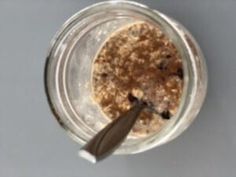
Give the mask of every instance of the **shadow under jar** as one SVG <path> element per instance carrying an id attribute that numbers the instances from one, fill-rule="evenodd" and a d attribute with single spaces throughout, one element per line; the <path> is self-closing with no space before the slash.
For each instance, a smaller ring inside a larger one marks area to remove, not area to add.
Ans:
<path id="1" fill-rule="evenodd" d="M 207 86 L 207 74 L 205 62 L 203 55 L 198 45 L 190 33 L 180 24 L 171 18 L 155 10 L 153 10 L 144 5 L 135 2 L 125 1 L 108 1 L 93 5 L 77 13 L 68 20 L 57 33 L 52 41 L 50 50 L 48 54 L 45 70 L 45 86 L 46 92 L 51 109 L 60 124 L 76 142 L 83 144 L 87 142 L 106 125 L 111 121 L 106 118 L 92 97 L 92 85 L 91 81 L 92 67 L 95 58 L 101 47 L 109 36 L 122 27 L 141 21 L 155 25 L 168 37 L 178 50 L 181 56 L 183 67 L 183 71 L 184 86 L 181 101 L 177 112 L 160 131 L 143 137 L 135 137 L 129 136 L 119 148 L 115 152 L 115 154 L 130 154 L 145 151 L 170 141 L 182 133 L 192 122 L 197 115 L 203 103 L 206 94 Z"/>

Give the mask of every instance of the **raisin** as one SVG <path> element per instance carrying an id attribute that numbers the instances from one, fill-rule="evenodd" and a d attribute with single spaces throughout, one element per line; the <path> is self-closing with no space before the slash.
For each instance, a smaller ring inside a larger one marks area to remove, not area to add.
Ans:
<path id="1" fill-rule="evenodd" d="M 167 110 L 166 110 L 162 112 L 161 115 L 163 119 L 169 120 L 171 117 L 171 113 Z"/>
<path id="2" fill-rule="evenodd" d="M 176 74 L 180 79 L 183 79 L 184 75 L 183 73 L 183 69 L 182 68 L 178 68 Z"/>
<path id="3" fill-rule="evenodd" d="M 132 103 L 138 101 L 138 99 L 131 93 L 129 93 L 128 96 L 128 100 Z"/>

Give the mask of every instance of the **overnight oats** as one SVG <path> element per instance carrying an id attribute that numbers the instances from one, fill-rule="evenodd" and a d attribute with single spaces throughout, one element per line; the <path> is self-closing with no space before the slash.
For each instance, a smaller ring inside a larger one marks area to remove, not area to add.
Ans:
<path id="1" fill-rule="evenodd" d="M 82 145 L 87 143 L 99 132 L 111 122 L 135 106 L 135 102 L 131 98 L 137 99 L 150 105 L 143 109 L 129 135 L 114 153 L 119 154 L 131 154 L 145 151 L 169 142 L 181 134 L 185 129 L 189 127 L 199 112 L 205 98 L 207 87 L 207 72 L 204 57 L 199 46 L 191 34 L 178 22 L 158 11 L 137 2 L 114 0 L 98 3 L 86 8 L 72 16 L 61 28 L 51 42 L 51 47 L 48 53 L 45 71 L 45 88 L 49 105 L 58 122 L 75 141 Z"/>
<path id="2" fill-rule="evenodd" d="M 132 104 L 128 98 L 130 94 L 137 98 L 147 102 L 151 102 L 157 113 L 155 113 L 147 109 L 142 112 L 131 132 L 136 135 L 142 136 L 159 131 L 168 121 L 171 117 L 175 115 L 178 109 L 183 89 L 183 67 L 181 57 L 176 47 L 171 41 L 158 27 L 146 22 L 138 22 L 133 24 L 123 27 L 111 35 L 102 46 L 95 59 L 93 69 L 92 77 L 93 95 L 95 100 L 99 105 L 107 117 L 111 119 L 115 119 L 126 112 L 131 108 Z"/>

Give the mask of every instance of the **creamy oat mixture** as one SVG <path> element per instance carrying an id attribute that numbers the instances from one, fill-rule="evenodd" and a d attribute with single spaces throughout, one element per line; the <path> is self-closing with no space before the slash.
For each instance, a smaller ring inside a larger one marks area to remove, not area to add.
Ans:
<path id="1" fill-rule="evenodd" d="M 139 22 L 122 28 L 111 35 L 104 44 L 98 53 L 94 61 L 92 77 L 93 93 L 94 100 L 98 103 L 102 110 L 108 118 L 115 119 L 128 110 L 129 110 L 132 105 L 128 98 L 129 93 L 140 99 L 153 103 L 155 110 L 160 114 L 155 114 L 149 110 L 144 110 L 141 114 L 139 119 L 136 123 L 132 130 L 133 135 L 143 136 L 160 130 L 177 111 L 179 106 L 183 88 L 183 68 L 180 55 L 176 47 L 162 31 L 157 27 L 145 22 Z"/>

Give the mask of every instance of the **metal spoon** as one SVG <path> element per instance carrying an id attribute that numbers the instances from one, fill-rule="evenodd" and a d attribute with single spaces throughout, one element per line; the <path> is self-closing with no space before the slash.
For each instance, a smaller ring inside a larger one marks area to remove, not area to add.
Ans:
<path id="1" fill-rule="evenodd" d="M 83 158 L 93 163 L 95 163 L 107 157 L 113 153 L 119 146 L 124 140 L 127 136 L 135 123 L 140 114 L 145 107 L 149 107 L 147 103 L 143 101 L 139 100 L 135 98 L 132 98 L 133 103 L 133 107 L 128 111 L 113 121 L 109 124 L 97 134 L 79 151 L 79 155 Z"/>

